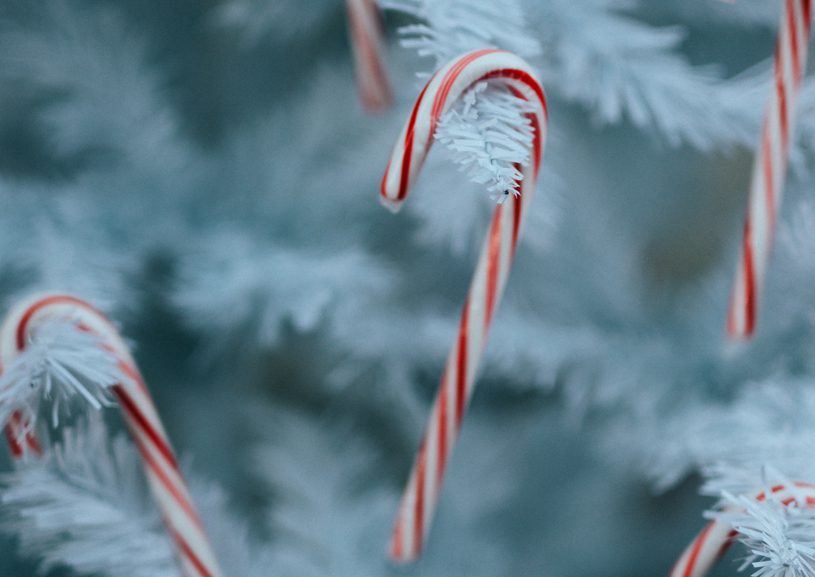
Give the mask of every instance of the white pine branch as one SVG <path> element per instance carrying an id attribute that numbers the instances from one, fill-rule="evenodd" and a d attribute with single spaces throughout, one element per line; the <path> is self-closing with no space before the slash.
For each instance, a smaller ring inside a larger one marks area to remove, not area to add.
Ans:
<path id="1" fill-rule="evenodd" d="M 28 417 L 23 420 L 26 429 L 34 428 L 43 401 L 49 401 L 51 406 L 51 425 L 57 427 L 61 413 L 67 411 L 76 398 L 95 409 L 112 403 L 108 390 L 113 385 L 128 379 L 117 366 L 117 360 L 111 352 L 103 348 L 99 338 L 93 334 L 83 331 L 73 322 L 65 320 L 47 320 L 31 331 L 25 349 L 6 369 L 0 377 L 0 422 L 6 423 L 14 412 L 21 411 Z"/>
<path id="2" fill-rule="evenodd" d="M 722 499 L 717 510 L 707 514 L 731 525 L 739 534 L 739 540 L 748 551 L 741 568 L 753 567 L 753 577 L 812 577 L 815 573 L 815 509 L 806 504 L 806 494 L 789 478 L 770 467 L 748 469 L 733 467 L 719 467 L 714 471 L 718 476 L 706 484 L 706 492 L 716 492 Z M 776 493 L 771 488 L 778 485 L 786 487 L 784 491 Z M 762 500 L 755 498 L 760 490 L 765 496 Z M 728 487 L 739 489 L 738 493 L 729 492 Z M 790 494 L 796 500 L 784 502 Z"/>
<path id="3" fill-rule="evenodd" d="M 120 434 L 113 439 L 100 417 L 81 421 L 77 429 L 63 429 L 61 441 L 53 446 L 53 453 L 43 460 L 31 462 L 0 478 L 0 531 L 18 537 L 22 555 L 37 560 L 43 571 L 59 566 L 70 567 L 76 574 L 140 577 L 180 577 L 176 554 L 147 486 L 140 457 L 129 438 Z M 255 551 L 245 522 L 230 512 L 227 493 L 215 485 L 188 474 L 193 501 L 197 506 L 219 560 L 227 574 L 249 577 L 267 575 L 268 553 Z"/>
<path id="4" fill-rule="evenodd" d="M 532 124 L 527 115 L 534 110 L 530 103 L 498 89 L 491 89 L 486 82 L 481 82 L 467 92 L 439 122 L 435 138 L 452 150 L 454 161 L 473 182 L 487 185 L 487 190 L 500 200 L 510 193 L 518 194 L 523 175 L 519 168 L 530 163 L 530 151 L 534 136 Z"/>
<path id="5" fill-rule="evenodd" d="M 253 47 L 265 40 L 271 40 L 276 43 L 293 41 L 314 34 L 330 20 L 339 16 L 342 3 L 335 0 L 312 0 L 306 5 L 298 0 L 226 0 L 215 8 L 211 16 L 215 26 L 236 32 L 247 47 Z"/>
<path id="6" fill-rule="evenodd" d="M 540 2 L 527 1 L 526 6 L 544 43 L 544 56 L 541 66 L 547 89 L 588 108 L 599 122 L 616 124 L 626 118 L 638 128 L 653 130 L 665 137 L 672 145 L 687 143 L 704 150 L 745 139 L 744 127 L 731 117 L 727 99 L 719 91 L 723 84 L 717 71 L 708 67 L 694 67 L 678 52 L 686 32 L 680 27 L 653 27 L 624 14 L 635 4 L 627 0 L 552 0 Z"/>
<path id="7" fill-rule="evenodd" d="M 182 270 L 174 300 L 192 327 L 218 336 L 213 340 L 216 350 L 237 343 L 245 351 L 249 342 L 262 349 L 276 345 L 287 321 L 299 332 L 313 331 L 323 320 L 330 319 L 333 310 L 367 298 L 379 291 L 385 291 L 392 282 L 388 271 L 358 250 L 347 250 L 341 253 L 326 253 L 292 248 L 282 245 L 270 247 L 233 230 L 216 236 L 209 252 L 192 251 Z"/>
<path id="8" fill-rule="evenodd" d="M 403 26 L 399 31 L 404 46 L 415 49 L 420 56 L 432 57 L 435 61 L 435 68 L 439 68 L 452 59 L 466 52 L 489 47 L 502 48 L 527 58 L 540 54 L 540 44 L 528 30 L 524 13 L 516 0 L 405 0 L 401 1 L 381 0 L 381 4 L 384 8 L 398 11 L 416 19 L 419 23 Z"/>
<path id="9" fill-rule="evenodd" d="M 18 536 L 21 554 L 37 559 L 43 571 L 59 566 L 66 566 L 81 574 L 142 577 L 179 577 L 169 539 L 163 529 L 158 513 L 150 499 L 137 454 L 127 440 L 121 437 L 109 443 L 107 429 L 95 418 L 87 428 L 63 431 L 63 440 L 46 460 L 32 463 L 2 477 L 1 497 L 3 521 L 0 530 Z"/>

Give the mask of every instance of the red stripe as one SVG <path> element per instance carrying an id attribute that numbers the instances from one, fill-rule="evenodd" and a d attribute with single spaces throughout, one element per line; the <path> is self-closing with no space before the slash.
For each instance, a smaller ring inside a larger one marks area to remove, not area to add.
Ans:
<path id="1" fill-rule="evenodd" d="M 468 345 L 469 303 L 469 294 L 464 305 L 464 309 L 462 314 L 458 342 L 458 354 L 456 370 L 456 408 L 455 419 L 457 431 L 461 426 L 463 416 L 467 391 L 467 367 L 468 353 L 467 349 Z"/>
<path id="2" fill-rule="evenodd" d="M 413 548 L 412 555 L 417 558 L 421 550 L 423 540 L 424 516 L 425 479 L 426 459 L 426 445 L 424 439 L 419 452 L 416 475 L 417 483 L 417 492 L 414 507 Z"/>
<path id="3" fill-rule="evenodd" d="M 693 545 L 693 546 L 683 573 L 683 577 L 691 577 L 700 552 L 709 532 L 711 531 L 714 525 L 714 522 L 710 522 L 703 530 L 697 538 Z"/>
<path id="4" fill-rule="evenodd" d="M 165 523 L 172 538 L 181 552 L 192 564 L 202 577 L 213 577 L 213 575 L 207 568 L 184 538 L 180 535 L 170 523 L 165 518 Z"/>
<path id="5" fill-rule="evenodd" d="M 751 225 L 749 216 L 745 223 L 743 246 L 743 261 L 745 280 L 745 334 L 750 336 L 753 332 L 755 323 L 756 304 L 755 299 L 755 279 L 753 267 L 753 259 L 752 242 Z"/>
<path id="6" fill-rule="evenodd" d="M 146 447 L 141 442 L 136 434 L 132 435 L 134 443 L 147 466 L 160 481 L 191 520 L 203 531 L 203 525 L 196 511 L 185 495 L 178 488 L 166 474 L 158 462 L 153 457 Z"/>
<path id="7" fill-rule="evenodd" d="M 777 98 L 779 106 L 779 115 L 781 138 L 781 143 L 784 159 L 786 159 L 789 137 L 788 139 L 789 125 L 788 108 L 786 98 L 786 93 L 784 89 L 783 76 L 780 60 L 779 51 L 776 51 L 776 64 L 775 85 Z"/>
<path id="8" fill-rule="evenodd" d="M 811 28 L 811 4 L 810 0 L 802 0 L 802 12 L 804 16 L 804 25 L 807 37 L 809 36 Z"/>
<path id="9" fill-rule="evenodd" d="M 8 422 L 4 428 L 5 434 L 10 451 L 14 459 L 19 459 L 23 457 L 25 453 L 25 446 L 21 445 L 20 440 L 20 431 L 24 428 L 23 415 L 20 410 L 15 410 L 10 417 Z M 41 445 L 33 432 L 27 431 L 24 436 L 25 444 L 35 455 L 42 456 L 43 452 Z"/>
<path id="10" fill-rule="evenodd" d="M 762 161 L 764 177 L 765 201 L 767 209 L 767 216 L 769 224 L 769 234 L 771 240 L 774 233 L 775 223 L 775 197 L 774 172 L 775 168 L 773 165 L 771 136 L 769 123 L 765 123 L 763 132 Z"/>
<path id="11" fill-rule="evenodd" d="M 4 429 L 5 435 L 13 458 L 18 459 L 23 456 L 23 449 L 18 440 L 18 433 L 9 422 Z"/>
<path id="12" fill-rule="evenodd" d="M 493 316 L 498 285 L 498 278 L 500 270 L 501 228 L 501 222 L 504 205 L 498 205 L 494 212 L 488 238 L 487 255 L 487 278 L 486 311 L 484 320 L 485 330 L 488 330 Z M 514 198 L 507 201 L 513 202 Z"/>
<path id="13" fill-rule="evenodd" d="M 523 206 L 523 200 L 519 198 L 512 198 L 513 206 L 513 221 L 512 244 L 512 257 L 514 257 L 517 247 L 520 229 Z"/>
<path id="14" fill-rule="evenodd" d="M 403 546 L 402 542 L 403 528 L 403 514 L 398 516 L 391 545 L 391 556 L 396 559 L 402 559 L 403 555 Z"/>
<path id="15" fill-rule="evenodd" d="M 179 470 L 179 466 L 171 449 L 164 439 L 152 425 L 140 410 L 124 387 L 120 385 L 117 385 L 112 388 L 123 408 L 126 412 L 153 443 L 156 448 L 167 461 L 174 469 Z"/>
<path id="16" fill-rule="evenodd" d="M 790 36 L 789 40 L 791 51 L 793 77 L 793 81 L 797 87 L 802 74 L 801 65 L 799 59 L 797 29 L 795 23 L 794 0 L 786 0 L 785 6 L 785 10 L 787 18 L 787 26 Z M 781 49 L 780 43 L 783 39 L 779 37 L 779 52 Z"/>
<path id="17" fill-rule="evenodd" d="M 437 485 L 440 485 L 446 467 L 447 451 L 447 421 L 448 417 L 447 394 L 447 390 L 450 385 L 447 375 L 448 373 L 446 366 L 440 386 L 439 412 L 438 413 L 440 420 L 438 430 L 438 449 L 436 473 L 437 480 Z"/>

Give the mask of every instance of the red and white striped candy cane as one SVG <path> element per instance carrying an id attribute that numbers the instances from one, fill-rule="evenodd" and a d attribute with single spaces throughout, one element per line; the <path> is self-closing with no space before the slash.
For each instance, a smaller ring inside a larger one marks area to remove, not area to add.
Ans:
<path id="1" fill-rule="evenodd" d="M 418 558 L 428 531 L 440 490 L 446 464 L 458 434 L 466 406 L 472 393 L 479 363 L 493 315 L 507 279 L 515 252 L 522 221 L 535 192 L 547 125 L 547 106 L 543 91 L 531 68 L 523 59 L 506 51 L 487 49 L 469 53 L 455 59 L 437 72 L 422 91 L 394 149 L 382 181 L 381 198 L 386 205 L 396 211 L 405 199 L 430 149 L 439 119 L 466 90 L 482 80 L 494 80 L 501 83 L 514 94 L 533 103 L 535 111 L 528 115 L 535 132 L 531 167 L 524 167 L 519 198 L 509 193 L 505 202 L 497 205 L 466 299 L 457 336 L 449 354 L 427 428 L 398 512 L 390 549 L 391 558 L 400 563 Z"/>
<path id="2" fill-rule="evenodd" d="M 75 322 L 80 329 L 94 333 L 102 339 L 103 346 L 116 356 L 120 370 L 128 378 L 111 388 L 118 400 L 133 440 L 142 458 L 151 490 L 174 544 L 183 573 L 188 577 L 220 577 L 221 572 L 202 524 L 193 504 L 172 449 L 148 390 L 125 343 L 112 323 L 100 312 L 84 301 L 68 295 L 53 294 L 34 296 L 20 303 L 9 312 L 0 328 L 0 372 L 24 351 L 29 341 L 28 335 L 41 321 L 57 318 Z M 13 456 L 20 458 L 30 450 L 37 454 L 41 452 L 33 432 L 20 439 L 20 415 L 16 413 L 5 429 Z"/>
<path id="3" fill-rule="evenodd" d="M 715 564 L 731 546 L 738 535 L 737 531 L 727 523 L 721 520 L 713 520 L 699 533 L 685 550 L 670 571 L 669 577 L 702 577 L 708 574 Z M 795 489 L 794 494 L 783 484 L 773 486 L 770 490 L 774 498 L 786 505 L 794 503 L 798 505 L 815 506 L 815 485 L 801 482 L 794 482 Z M 760 492 L 754 497 L 758 501 L 764 501 L 767 497 L 766 492 Z"/>
<path id="4" fill-rule="evenodd" d="M 384 48 L 384 36 L 381 13 L 375 0 L 346 0 L 347 13 L 359 95 L 365 108 L 370 111 L 379 111 L 389 106 L 392 102 L 392 93 L 383 58 Z"/>
<path id="5" fill-rule="evenodd" d="M 773 86 L 765 114 L 760 144 L 755 157 L 739 262 L 730 300 L 727 321 L 727 332 L 733 339 L 746 339 L 751 337 L 755 329 L 757 313 L 772 246 L 778 212 L 781 205 L 791 137 L 794 127 L 800 87 L 806 64 L 812 17 L 811 0 L 784 0 L 775 55 Z"/>

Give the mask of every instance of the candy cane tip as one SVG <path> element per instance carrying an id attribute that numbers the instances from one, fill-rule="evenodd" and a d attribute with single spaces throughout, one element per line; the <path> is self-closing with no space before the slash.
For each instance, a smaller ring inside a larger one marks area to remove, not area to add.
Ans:
<path id="1" fill-rule="evenodd" d="M 373 98 L 362 98 L 362 104 L 365 111 L 370 114 L 379 114 L 383 113 L 392 107 L 393 103 L 393 99 L 390 92 L 379 97 Z"/>
<path id="2" fill-rule="evenodd" d="M 384 196 L 380 194 L 380 203 L 393 214 L 396 214 L 400 211 L 404 201 L 391 199 Z"/>
<path id="3" fill-rule="evenodd" d="M 399 566 L 406 566 L 418 560 L 419 556 L 418 552 L 413 554 L 400 550 L 401 549 L 397 544 L 394 537 L 390 545 L 389 552 L 389 558 L 392 565 Z"/>

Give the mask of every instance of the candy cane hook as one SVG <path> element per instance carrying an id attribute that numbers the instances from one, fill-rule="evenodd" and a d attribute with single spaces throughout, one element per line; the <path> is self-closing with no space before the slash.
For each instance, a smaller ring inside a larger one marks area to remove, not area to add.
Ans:
<path id="1" fill-rule="evenodd" d="M 375 0 L 346 0 L 347 15 L 354 60 L 355 72 L 359 94 L 364 107 L 373 113 L 388 107 L 392 102 L 392 93 L 383 58 L 384 48 L 384 36 L 381 13 Z"/>
<path id="2" fill-rule="evenodd" d="M 773 86 L 765 114 L 760 143 L 754 162 L 749 198 L 737 271 L 730 299 L 727 321 L 727 333 L 733 339 L 749 339 L 754 333 L 760 300 L 776 227 L 777 215 L 781 206 L 792 131 L 794 127 L 801 82 L 805 70 L 812 19 L 811 0 L 784 0 L 775 55 Z"/>
<path id="3" fill-rule="evenodd" d="M 436 126 L 440 118 L 465 91 L 480 81 L 494 80 L 502 83 L 514 94 L 531 102 L 536 110 L 528 115 L 535 132 L 531 167 L 524 167 L 520 198 L 509 194 L 505 202 L 497 205 L 464 306 L 457 338 L 449 354 L 428 424 L 399 509 L 390 548 L 391 557 L 397 562 L 408 562 L 418 557 L 427 534 L 441 487 L 445 467 L 458 433 L 466 406 L 472 393 L 488 330 L 508 276 L 518 240 L 522 221 L 535 191 L 547 125 L 547 107 L 544 93 L 530 66 L 518 56 L 501 50 L 488 49 L 468 53 L 452 61 L 434 75 L 421 93 L 394 149 L 382 181 L 381 198 L 385 205 L 397 211 L 408 193 L 432 144 Z"/>
<path id="4" fill-rule="evenodd" d="M 727 551 L 738 535 L 737 531 L 725 521 L 718 519 L 709 522 L 684 551 L 669 573 L 669 577 L 703 577 L 708 574 L 715 564 Z M 783 484 L 773 486 L 770 490 L 774 498 L 786 506 L 793 503 L 810 507 L 815 506 L 815 485 L 799 482 L 794 482 L 795 495 Z M 763 501 L 767 499 L 767 492 L 760 492 L 754 497 L 758 501 Z"/>
<path id="5" fill-rule="evenodd" d="M 178 466 L 176 459 L 148 390 L 125 343 L 112 323 L 100 312 L 84 301 L 68 295 L 55 294 L 34 296 L 20 303 L 9 312 L 0 328 L 0 374 L 26 349 L 30 333 L 40 323 L 49 319 L 62 319 L 76 323 L 80 330 L 92 332 L 100 337 L 105 348 L 115 356 L 120 370 L 127 378 L 112 387 L 112 391 L 118 400 L 131 436 L 141 456 L 152 494 L 174 544 L 183 573 L 188 577 L 220 577 L 221 572 Z M 30 452 L 39 454 L 41 450 L 34 434 L 30 432 L 21 437 L 22 415 L 14 412 L 6 428 L 6 433 L 13 456 L 19 458 Z"/>

